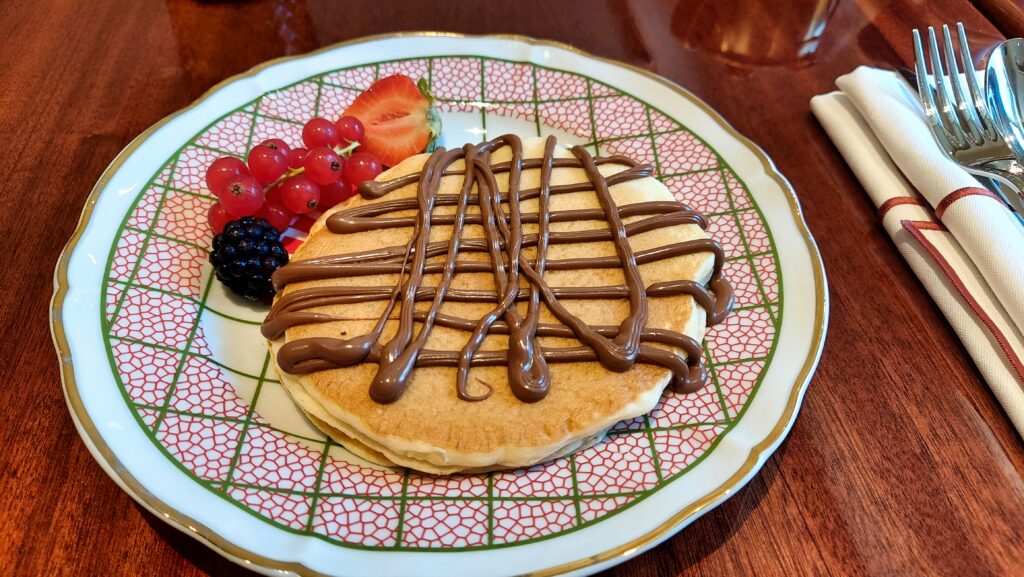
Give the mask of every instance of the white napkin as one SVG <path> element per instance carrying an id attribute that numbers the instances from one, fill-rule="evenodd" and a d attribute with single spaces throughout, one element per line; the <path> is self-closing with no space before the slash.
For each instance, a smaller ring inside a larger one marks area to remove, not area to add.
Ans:
<path id="1" fill-rule="evenodd" d="M 931 137 L 921 110 L 909 86 L 896 73 L 864 67 L 836 80 L 841 91 L 812 98 L 811 108 L 878 208 L 886 230 L 959 336 L 1018 431 L 1024 436 L 1024 307 L 1024 231 L 1001 201 L 987 194 L 976 179 L 946 157 Z"/>

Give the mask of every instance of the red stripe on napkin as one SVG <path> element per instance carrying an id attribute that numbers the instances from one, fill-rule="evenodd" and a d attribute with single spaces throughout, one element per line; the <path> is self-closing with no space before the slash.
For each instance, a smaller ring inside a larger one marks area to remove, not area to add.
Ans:
<path id="1" fill-rule="evenodd" d="M 944 197 L 937 205 L 935 211 L 936 218 L 941 219 L 944 213 L 952 203 L 969 196 L 984 196 L 992 198 L 1002 203 L 1002 200 L 992 192 L 986 189 L 977 187 L 965 187 L 954 191 Z"/>
<path id="2" fill-rule="evenodd" d="M 893 208 L 900 205 L 904 205 L 908 204 L 920 206 L 928 206 L 922 199 L 914 197 L 893 197 L 886 201 L 878 207 L 878 215 L 880 219 L 884 219 L 885 215 Z"/>
<path id="3" fill-rule="evenodd" d="M 903 220 L 900 225 L 921 245 L 943 272 L 954 288 L 971 310 L 982 322 L 995 339 L 1006 358 L 1010 363 L 1019 379 L 1024 380 L 1024 364 L 1010 346 L 1005 336 L 968 290 L 965 284 L 938 249 L 924 235 L 922 230 L 946 230 L 942 225 L 932 222 Z M 962 196 L 968 196 L 975 193 L 969 193 Z"/>

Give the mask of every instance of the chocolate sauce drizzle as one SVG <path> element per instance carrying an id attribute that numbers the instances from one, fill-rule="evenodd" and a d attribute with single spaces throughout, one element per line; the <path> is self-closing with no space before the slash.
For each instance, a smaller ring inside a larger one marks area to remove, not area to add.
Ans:
<path id="1" fill-rule="evenodd" d="M 672 371 L 671 387 L 684 393 L 698 390 L 707 379 L 700 344 L 682 332 L 647 328 L 648 298 L 690 294 L 707 313 L 707 326 L 721 322 L 733 307 L 732 287 L 722 276 L 724 256 L 721 246 L 711 239 L 695 239 L 634 253 L 627 237 L 655 229 L 685 224 L 708 225 L 704 217 L 679 201 L 657 201 L 615 206 L 608 187 L 652 175 L 652 168 L 620 156 L 594 158 L 581 146 L 572 147 L 573 158 L 554 158 L 555 139 L 548 136 L 542 158 L 524 159 L 521 139 L 511 134 L 489 141 L 452 150 L 438 149 L 429 158 L 420 172 L 384 182 L 366 182 L 358 190 L 364 198 L 375 199 L 406 185 L 417 184 L 416 197 L 378 202 L 336 212 L 327 219 L 327 230 L 337 234 L 392 228 L 413 228 L 408 244 L 296 261 L 278 270 L 272 278 L 277 291 L 294 282 L 380 274 L 400 274 L 397 286 L 334 286 L 297 289 L 279 298 L 261 327 L 265 337 L 276 340 L 291 326 L 344 320 L 315 310 L 323 306 L 385 300 L 387 305 L 370 333 L 346 339 L 322 337 L 298 339 L 281 346 L 277 364 L 287 373 L 300 374 L 366 363 L 380 365 L 368 392 L 377 403 L 392 403 L 402 395 L 415 367 L 456 367 L 458 397 L 468 401 L 484 400 L 494 391 L 474 396 L 466 389 L 470 367 L 507 365 L 510 390 L 524 403 L 544 399 L 550 387 L 549 363 L 598 361 L 610 371 L 626 372 L 637 362 L 657 364 Z M 713 272 L 707 287 L 688 279 L 644 285 L 638 265 L 702 251 L 714 254 Z M 623 299 L 629 301 L 629 315 L 617 326 L 589 326 L 571 313 L 560 302 L 566 299 Z M 544 271 L 618 267 L 624 271 L 625 285 L 585 287 L 551 287 L 544 280 Z M 616 256 L 548 260 L 548 247 L 554 244 L 607 241 L 614 243 Z M 434 325 L 470 332 L 470 339 L 460 351 L 428 350 L 424 346 Z M 601 208 L 550 211 L 551 195 L 593 190 Z M 494 308 L 480 319 L 467 319 L 440 313 L 444 301 L 494 303 Z M 495 290 L 454 289 L 450 286 L 456 273 L 493 273 Z M 605 229 L 564 232 L 550 232 L 550 223 L 601 219 L 609 224 Z M 555 168 L 582 168 L 588 181 L 565 185 L 550 185 Z M 488 333 L 509 335 L 507 351 L 479 351 Z M 580 347 L 540 347 L 537 337 L 576 338 Z M 442 177 L 463 176 L 460 194 L 439 194 Z M 540 187 L 520 190 L 522 171 L 540 169 Z M 385 324 L 397 309 L 398 330 L 388 342 L 380 343 Z M 452 226 L 450 240 L 429 242 L 433 225 Z M 508 145 L 513 155 L 509 162 L 490 164 L 490 153 Z M 465 225 L 482 225 L 485 238 L 463 239 Z M 606 178 L 598 171 L 601 164 L 619 164 L 628 168 Z M 459 260 L 459 253 L 487 252 L 490 262 Z M 560 323 L 539 323 L 542 303 Z M 521 202 L 538 198 L 537 213 L 522 213 Z M 495 174 L 508 173 L 508 192 L 499 190 Z M 441 275 L 436 286 L 423 286 L 424 275 Z M 454 214 L 433 214 L 438 206 L 455 206 Z M 524 247 L 536 247 L 536 256 L 532 261 L 521 254 Z M 538 233 L 523 234 L 523 224 L 537 224 Z M 413 310 L 418 300 L 432 303 L 426 311 Z M 516 309 L 516 301 L 527 302 L 525 316 Z M 653 344 L 684 350 L 685 357 Z M 464 170 L 449 168 L 457 160 L 464 160 Z M 414 217 L 391 215 L 416 209 Z M 471 204 L 479 207 L 478 215 L 467 212 Z M 445 255 L 444 262 L 428 261 Z M 644 218 L 624 223 L 630 216 Z"/>

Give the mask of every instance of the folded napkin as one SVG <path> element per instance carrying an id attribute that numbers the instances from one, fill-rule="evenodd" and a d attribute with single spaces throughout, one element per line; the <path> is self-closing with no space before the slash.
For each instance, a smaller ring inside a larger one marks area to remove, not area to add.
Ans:
<path id="1" fill-rule="evenodd" d="M 896 245 L 955 330 L 1018 431 L 1024 436 L 1024 254 L 1024 230 L 1003 202 L 985 188 L 975 178 L 945 156 L 933 139 L 912 88 L 895 73 L 863 66 L 835 81 L 841 91 L 813 97 L 810 107 L 880 211 L 879 215 Z"/>

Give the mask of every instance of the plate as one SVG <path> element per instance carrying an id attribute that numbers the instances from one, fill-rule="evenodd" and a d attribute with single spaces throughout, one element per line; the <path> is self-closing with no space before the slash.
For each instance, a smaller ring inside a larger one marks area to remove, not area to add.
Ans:
<path id="1" fill-rule="evenodd" d="M 654 546 L 729 496 L 751 478 L 788 432 L 820 353 L 826 325 L 826 285 L 820 258 L 792 190 L 760 149 L 738 134 L 706 105 L 677 85 L 644 71 L 581 53 L 568 46 L 518 37 L 472 37 L 429 33 L 372 37 L 263 65 L 216 87 L 194 104 L 144 132 L 117 157 L 98 182 L 57 268 L 51 318 L 68 404 L 84 441 L 108 474 L 146 508 L 232 559 L 263 572 L 351 576 L 589 574 Z M 697 395 L 666 394 L 650 415 L 620 423 L 603 443 L 564 459 L 518 471 L 437 478 L 371 465 L 329 441 L 305 420 L 274 378 L 258 325 L 265 311 L 241 303 L 211 279 L 205 213 L 212 200 L 204 184 L 205 165 L 221 154 L 243 155 L 250 145 L 272 136 L 299 143 L 302 122 L 317 114 L 334 118 L 374 79 L 397 72 L 428 79 L 439 101 L 445 128 L 441 144 L 449 147 L 509 132 L 526 136 L 552 134 L 601 154 L 624 154 L 649 162 L 676 196 L 709 216 L 709 233 L 723 244 L 728 257 L 725 270 L 736 290 L 737 308 L 725 323 L 709 330 L 705 349 L 712 382 Z"/>

